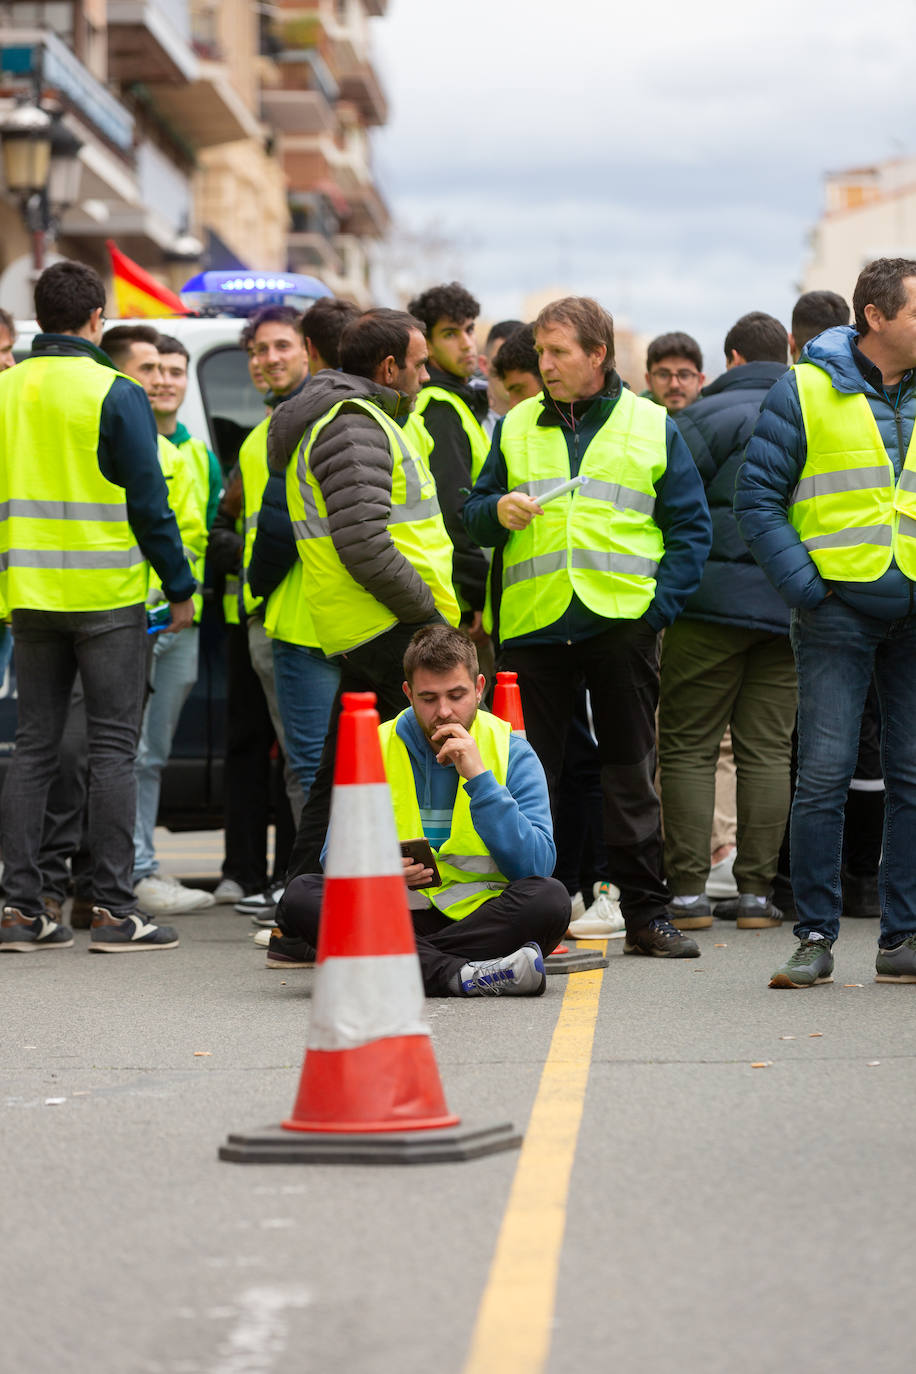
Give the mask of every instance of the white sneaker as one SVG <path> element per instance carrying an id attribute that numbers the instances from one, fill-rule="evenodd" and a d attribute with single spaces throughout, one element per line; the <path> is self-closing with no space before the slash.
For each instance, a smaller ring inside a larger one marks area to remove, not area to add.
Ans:
<path id="1" fill-rule="evenodd" d="M 214 895 L 204 890 L 185 887 L 175 879 L 156 874 L 142 879 L 135 885 L 134 892 L 139 907 L 145 914 L 153 916 L 182 914 L 204 910 L 215 905 Z"/>
<path id="2" fill-rule="evenodd" d="M 241 885 L 232 879 L 223 878 L 214 891 L 213 895 L 215 904 L 232 904 L 242 899 L 245 894 Z"/>
<path id="3" fill-rule="evenodd" d="M 585 901 L 582 892 L 578 890 L 571 900 L 571 922 L 584 916 L 586 911 Z"/>
<path id="4" fill-rule="evenodd" d="M 256 946 L 265 948 L 269 946 L 273 929 L 265 927 L 256 930 L 253 935 L 253 942 Z"/>
<path id="5" fill-rule="evenodd" d="M 568 934 L 573 938 L 591 938 L 608 939 L 621 938 L 625 933 L 625 923 L 619 904 L 620 891 L 614 884 L 596 882 L 593 888 L 594 902 L 581 917 L 572 920 L 568 928 Z"/>
<path id="6" fill-rule="evenodd" d="M 736 848 L 732 848 L 725 858 L 711 866 L 705 888 L 706 896 L 717 899 L 724 899 L 738 896 L 738 889 L 733 874 L 733 866 L 737 851 Z"/>

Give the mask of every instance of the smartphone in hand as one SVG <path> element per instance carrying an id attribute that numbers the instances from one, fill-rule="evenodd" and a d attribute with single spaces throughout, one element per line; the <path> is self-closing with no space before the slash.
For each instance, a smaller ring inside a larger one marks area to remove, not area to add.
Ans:
<path id="1" fill-rule="evenodd" d="M 433 877 L 422 884 L 418 884 L 411 890 L 420 890 L 424 888 L 441 886 L 441 879 L 433 852 L 428 840 L 424 837 L 417 839 L 403 841 L 400 846 L 402 856 L 410 859 L 412 863 L 421 865 L 425 868 L 433 869 Z"/>

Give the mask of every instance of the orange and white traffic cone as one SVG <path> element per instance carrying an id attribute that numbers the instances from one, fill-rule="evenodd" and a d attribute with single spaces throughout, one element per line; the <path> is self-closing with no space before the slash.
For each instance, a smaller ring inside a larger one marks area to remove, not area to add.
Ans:
<path id="1" fill-rule="evenodd" d="M 219 1157 L 240 1162 L 391 1160 L 416 1162 L 468 1158 L 519 1144 L 520 1138 L 510 1125 L 455 1130 L 461 1119 L 448 1111 L 423 1010 L 424 993 L 393 813 L 378 735 L 379 719 L 373 693 L 343 693 L 339 727 L 314 990 L 306 1051 L 293 1113 L 278 1130 L 230 1137 Z"/>
<path id="2" fill-rule="evenodd" d="M 299 1131 L 382 1131 L 456 1126 L 460 1118 L 448 1112 L 423 1011 L 424 994 L 390 798 L 379 743 L 374 694 L 344 694 L 339 730 L 317 959 L 318 977 L 313 997 L 307 1049 L 296 1104 L 284 1128 Z"/>

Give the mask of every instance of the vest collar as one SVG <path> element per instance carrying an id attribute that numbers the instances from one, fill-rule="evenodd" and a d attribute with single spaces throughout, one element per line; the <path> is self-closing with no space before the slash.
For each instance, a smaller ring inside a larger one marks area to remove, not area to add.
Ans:
<path id="1" fill-rule="evenodd" d="M 541 411 L 536 422 L 540 427 L 561 426 L 566 428 L 577 427 L 589 416 L 594 406 L 597 414 L 600 410 L 607 411 L 602 418 L 607 418 L 620 396 L 623 384 L 616 371 L 612 371 L 604 388 L 594 396 L 568 404 L 554 401 L 545 390 L 541 399 Z"/>
<path id="2" fill-rule="evenodd" d="M 464 381 L 430 363 L 428 369 L 430 380 L 429 385 L 445 390 L 459 397 L 468 407 L 479 423 L 485 418 L 489 409 L 488 394 L 485 386 L 474 385 L 472 380 Z"/>
<path id="3" fill-rule="evenodd" d="M 43 356 L 88 356 L 100 364 L 114 370 L 114 365 L 108 355 L 90 341 L 78 335 L 64 334 L 40 333 L 34 337 L 31 354 Z"/>

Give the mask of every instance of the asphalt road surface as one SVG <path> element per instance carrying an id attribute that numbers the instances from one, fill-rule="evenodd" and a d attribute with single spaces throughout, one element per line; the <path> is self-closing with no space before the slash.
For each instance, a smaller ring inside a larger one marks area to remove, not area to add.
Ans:
<path id="1" fill-rule="evenodd" d="M 911 1370 L 916 1243 L 907 1197 L 916 1135 L 916 988 L 873 983 L 876 921 L 844 921 L 834 984 L 796 993 L 768 990 L 768 973 L 793 947 L 791 931 L 739 932 L 724 924 L 700 934 L 701 960 L 669 962 L 622 957 L 620 941 L 609 942 L 606 972 L 553 978 L 542 1000 L 428 1001 L 429 1024 L 449 1107 L 480 1124 L 510 1121 L 526 1134 L 523 1149 L 462 1163 L 400 1167 L 229 1164 L 216 1157 L 227 1134 L 277 1123 L 292 1110 L 305 1044 L 314 971 L 267 971 L 247 920 L 227 907 L 178 919 L 180 949 L 137 957 L 86 957 L 87 933 L 78 931 L 74 950 L 0 957 L 3 1301 L 0 1305 L 0 1370 L 5 1374 L 533 1374 L 902 1374 Z M 205 841 L 199 855 L 191 838 L 170 854 L 170 866 L 188 874 L 214 872 Z"/>

